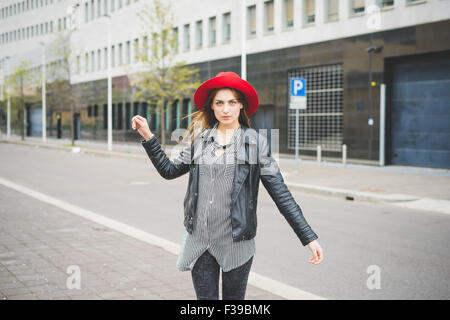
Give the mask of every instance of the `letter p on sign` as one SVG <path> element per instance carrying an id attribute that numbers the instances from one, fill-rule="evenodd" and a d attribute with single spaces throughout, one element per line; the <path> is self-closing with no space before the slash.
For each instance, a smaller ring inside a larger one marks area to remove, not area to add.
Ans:
<path id="1" fill-rule="evenodd" d="M 300 96 L 304 97 L 305 95 L 306 79 L 302 78 L 291 78 L 291 96 Z"/>

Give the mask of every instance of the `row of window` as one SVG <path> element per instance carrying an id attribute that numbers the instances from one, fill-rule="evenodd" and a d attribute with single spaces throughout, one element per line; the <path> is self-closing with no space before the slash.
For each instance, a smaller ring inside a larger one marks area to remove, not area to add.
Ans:
<path id="1" fill-rule="evenodd" d="M 123 7 L 129 5 L 133 2 L 137 2 L 139 0 L 87 0 L 84 5 L 84 19 L 85 23 L 89 22 L 89 21 L 107 14 Z M 103 7 L 103 12 L 101 11 Z M 95 16 L 95 11 L 97 13 Z"/>
<path id="2" fill-rule="evenodd" d="M 1 11 L 1 19 L 5 19 L 28 11 L 53 4 L 57 0 L 24 0 L 10 5 L 2 8 Z M 59 3 L 62 0 L 58 0 Z"/>
<path id="3" fill-rule="evenodd" d="M 149 124 L 150 131 L 157 132 L 160 130 L 161 118 L 159 114 L 157 113 L 154 105 L 150 106 L 144 102 L 135 102 L 133 103 L 128 102 L 124 103 L 112 103 L 112 128 L 118 130 L 127 129 L 127 130 L 131 129 L 131 118 L 136 115 L 140 115 L 146 119 L 150 119 Z M 184 117 L 192 112 L 192 104 L 191 99 L 183 99 L 181 102 L 177 100 L 170 107 L 166 104 L 164 113 L 165 123 L 165 129 L 168 131 L 187 127 L 192 120 L 191 117 Z M 89 105 L 86 110 L 88 118 L 99 116 L 99 108 L 97 104 L 93 105 Z M 104 129 L 107 129 L 107 121 L 108 117 L 107 104 L 103 104 L 103 119 Z"/>
<path id="4" fill-rule="evenodd" d="M 269 0 L 263 2 L 264 8 L 264 15 L 263 19 L 264 30 L 264 34 L 270 34 L 274 29 L 275 18 L 274 13 L 274 0 Z M 282 0 L 282 23 L 283 29 L 288 29 L 293 27 L 294 23 L 294 0 Z M 316 0 L 302 0 L 300 3 L 302 7 L 303 17 L 303 25 L 315 24 L 316 18 Z M 339 0 L 324 0 L 324 18 L 326 22 L 337 21 L 339 18 Z M 247 37 L 252 39 L 256 34 L 256 23 L 257 19 L 256 12 L 256 4 L 247 7 Z M 349 11 L 350 16 L 365 14 L 366 0 L 351 0 L 349 3 L 350 6 Z M 375 3 L 378 7 L 382 8 L 393 7 L 394 3 L 394 0 L 376 0 Z M 422 0 L 406 0 L 407 4 L 415 2 L 425 2 Z"/>
<path id="5" fill-rule="evenodd" d="M 222 43 L 226 44 L 231 41 L 231 11 L 226 13 L 222 14 Z M 217 43 L 217 29 L 216 16 L 208 17 L 208 35 L 207 39 L 209 47 L 214 47 Z M 199 20 L 195 22 L 195 48 L 200 49 L 204 47 L 203 40 L 203 20 Z M 183 51 L 187 51 L 190 50 L 191 40 L 191 31 L 190 24 L 185 24 L 183 27 Z M 178 38 L 178 28 L 175 28 L 174 33 L 176 34 L 176 38 Z"/>
<path id="6" fill-rule="evenodd" d="M 107 69 L 108 55 L 108 50 L 106 46 L 105 48 L 101 49 L 93 50 L 84 54 L 84 73 Z M 111 66 L 114 67 L 131 63 L 131 41 L 126 41 L 125 43 L 121 43 L 111 46 Z M 139 39 L 136 38 L 133 42 L 134 44 L 134 52 L 133 61 L 134 63 L 138 62 L 139 43 Z M 81 57 L 79 54 L 76 58 L 76 65 L 75 74 L 81 74 Z M 147 37 L 144 37 L 143 40 L 144 41 L 143 50 L 147 47 Z"/>
<path id="7" fill-rule="evenodd" d="M 42 23 L 7 32 L 2 33 L 0 39 L 0 44 L 8 44 L 8 43 L 27 39 L 53 33 L 54 31 L 54 25 L 52 20 L 48 22 Z M 65 30 L 67 29 L 67 18 L 66 17 L 58 19 L 58 31 Z"/>

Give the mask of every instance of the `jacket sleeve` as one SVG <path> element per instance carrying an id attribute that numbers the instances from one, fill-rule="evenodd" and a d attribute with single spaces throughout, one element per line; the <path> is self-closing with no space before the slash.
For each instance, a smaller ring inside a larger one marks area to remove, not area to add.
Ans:
<path id="1" fill-rule="evenodd" d="M 190 145 L 184 148 L 176 158 L 172 161 L 170 160 L 162 149 L 155 135 L 147 141 L 145 139 L 141 139 L 141 143 L 154 166 L 162 177 L 166 179 L 173 179 L 178 177 L 188 172 L 190 167 L 191 157 L 191 147 Z"/>
<path id="2" fill-rule="evenodd" d="M 303 246 L 318 238 L 317 234 L 312 229 L 306 220 L 299 205 L 297 203 L 288 189 L 285 183 L 275 159 L 268 153 L 267 140 L 264 136 L 259 135 L 258 144 L 258 159 L 261 172 L 260 178 L 264 186 L 275 203 L 280 212 L 284 217 L 292 228 L 301 242 Z"/>

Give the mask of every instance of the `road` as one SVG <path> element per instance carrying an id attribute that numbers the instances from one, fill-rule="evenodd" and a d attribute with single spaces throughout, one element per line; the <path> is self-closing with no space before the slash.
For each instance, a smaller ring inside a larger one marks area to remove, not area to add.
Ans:
<path id="1" fill-rule="evenodd" d="M 381 204 L 346 201 L 340 199 L 292 191 L 308 222 L 319 237 L 319 241 L 324 250 L 324 261 L 318 267 L 308 263 L 311 254 L 308 248 L 302 245 L 261 184 L 258 205 L 258 232 L 256 238 L 256 251 L 252 271 L 278 281 L 328 299 L 450 299 L 450 252 L 447 247 L 450 240 L 450 215 L 413 210 Z M 159 176 L 149 159 L 107 157 L 0 143 L 0 177 L 21 185 L 113 219 L 179 244 L 183 233 L 183 202 L 188 180 L 187 175 L 174 180 L 165 180 Z M 379 274 L 379 288 L 368 289 L 368 281 Z M 374 267 L 379 273 L 373 274 Z M 0 203 L 9 199 L 1 199 Z"/>

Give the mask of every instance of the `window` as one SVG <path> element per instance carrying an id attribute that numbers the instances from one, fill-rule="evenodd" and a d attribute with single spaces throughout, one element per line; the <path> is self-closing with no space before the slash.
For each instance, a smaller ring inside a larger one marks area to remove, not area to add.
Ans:
<path id="1" fill-rule="evenodd" d="M 80 57 L 79 54 L 76 58 L 76 74 L 80 74 Z"/>
<path id="2" fill-rule="evenodd" d="M 94 5 L 94 0 L 91 0 L 91 20 L 94 20 L 95 16 L 94 15 L 95 10 L 94 12 L 95 8 Z"/>
<path id="3" fill-rule="evenodd" d="M 101 49 L 98 49 L 97 52 L 97 70 L 101 70 Z"/>
<path id="4" fill-rule="evenodd" d="M 256 5 L 254 5 L 247 8 L 247 24 L 248 36 L 255 36 L 256 34 Z"/>
<path id="5" fill-rule="evenodd" d="M 143 39 L 142 51 L 142 55 L 145 57 L 148 57 L 148 37 L 146 36 L 144 36 Z"/>
<path id="6" fill-rule="evenodd" d="M 122 48 L 123 46 L 121 42 L 118 47 L 118 64 L 121 65 L 123 64 L 123 59 L 122 50 L 123 52 Z"/>
<path id="7" fill-rule="evenodd" d="M 130 41 L 127 41 L 126 44 L 126 63 L 129 64 L 131 63 L 131 45 Z"/>
<path id="8" fill-rule="evenodd" d="M 65 16 L 63 19 L 64 30 L 68 29 L 67 28 L 67 19 Z"/>
<path id="9" fill-rule="evenodd" d="M 112 13 L 115 9 L 115 0 L 111 0 L 111 11 Z"/>
<path id="10" fill-rule="evenodd" d="M 114 44 L 111 48 L 111 63 L 112 67 L 115 67 L 115 48 Z"/>
<path id="11" fill-rule="evenodd" d="M 94 72 L 95 70 L 95 52 L 93 51 L 91 51 L 91 72 Z"/>
<path id="12" fill-rule="evenodd" d="M 394 5 L 394 1 L 392 0 L 377 0 L 376 3 L 378 7 L 383 8 L 388 7 L 392 7 Z"/>
<path id="13" fill-rule="evenodd" d="M 179 49 L 178 50 L 179 45 L 178 38 L 178 27 L 174 27 L 176 28 L 173 28 L 173 37 L 175 42 L 174 46 L 175 48 L 175 52 L 177 53 Z"/>
<path id="14" fill-rule="evenodd" d="M 89 55 L 87 52 L 85 55 L 85 73 L 88 73 L 89 59 Z"/>
<path id="15" fill-rule="evenodd" d="M 108 0 L 103 0 L 104 2 L 104 15 L 107 15 L 108 13 Z"/>
<path id="16" fill-rule="evenodd" d="M 305 8 L 304 12 L 305 12 L 304 18 L 304 22 L 305 24 L 314 23 L 315 21 L 315 1 L 313 0 L 304 0 L 304 4 Z"/>
<path id="17" fill-rule="evenodd" d="M 230 41 L 231 39 L 231 13 L 229 12 L 224 14 L 223 15 L 223 28 L 222 26 L 223 32 L 222 31 L 223 36 L 223 42 L 225 43 Z"/>
<path id="18" fill-rule="evenodd" d="M 108 48 L 104 48 L 104 69 L 107 69 L 108 67 Z"/>
<path id="19" fill-rule="evenodd" d="M 285 0 L 283 1 L 284 21 L 284 27 L 287 28 L 293 27 L 294 22 L 293 17 L 293 0 Z"/>
<path id="20" fill-rule="evenodd" d="M 85 23 L 87 23 L 89 18 L 88 14 L 89 10 L 88 7 L 89 5 L 87 1 L 85 4 Z"/>
<path id="21" fill-rule="evenodd" d="M 352 0 L 351 3 L 351 10 L 350 14 L 353 15 L 361 13 L 363 13 L 365 9 L 365 1 L 363 0 Z"/>
<path id="22" fill-rule="evenodd" d="M 203 45 L 203 34 L 202 30 L 203 28 L 203 24 L 202 20 L 200 20 L 196 22 L 196 48 L 201 48 Z"/>
<path id="23" fill-rule="evenodd" d="M 215 46 L 216 44 L 216 17 L 213 17 L 209 18 L 209 46 Z"/>
<path id="24" fill-rule="evenodd" d="M 327 14 L 326 19 L 328 21 L 337 21 L 339 17 L 338 10 L 338 6 L 339 6 L 338 2 L 340 1 L 336 0 L 327 0 L 326 3 L 326 10 Z"/>
<path id="25" fill-rule="evenodd" d="M 122 6 L 122 0 L 118 0 L 118 8 L 121 8 Z"/>
<path id="26" fill-rule="evenodd" d="M 137 63 L 139 60 L 139 40 L 137 37 L 134 41 L 134 63 Z"/>
<path id="27" fill-rule="evenodd" d="M 156 33 L 153 33 L 152 36 L 152 55 L 155 56 L 157 55 L 157 47 L 158 49 L 157 37 Z"/>
<path id="28" fill-rule="evenodd" d="M 53 21 L 50 21 L 50 32 L 53 33 Z"/>
<path id="29" fill-rule="evenodd" d="M 190 50 L 190 26 L 191 25 L 187 24 L 185 25 L 184 26 L 184 30 L 183 47 L 184 51 L 186 51 Z"/>
<path id="30" fill-rule="evenodd" d="M 264 19 L 265 31 L 268 32 L 273 32 L 274 28 L 274 4 L 273 0 L 268 1 L 264 2 L 264 10 L 265 14 L 264 15 Z"/>
<path id="31" fill-rule="evenodd" d="M 97 0 L 97 16 L 100 17 L 101 15 L 101 0 Z"/>

